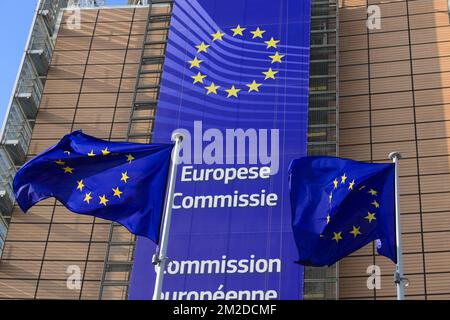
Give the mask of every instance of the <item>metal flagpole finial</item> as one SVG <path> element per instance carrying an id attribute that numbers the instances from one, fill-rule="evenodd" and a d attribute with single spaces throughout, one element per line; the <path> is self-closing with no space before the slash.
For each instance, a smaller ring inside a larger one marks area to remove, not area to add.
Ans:
<path id="1" fill-rule="evenodd" d="M 172 141 L 177 142 L 177 141 L 182 142 L 184 138 L 183 134 L 179 132 L 174 132 L 171 137 Z"/>
<path id="2" fill-rule="evenodd" d="M 402 158 L 401 153 L 396 151 L 389 153 L 388 157 L 390 158 L 388 159 L 394 160 L 395 158 L 400 159 Z"/>

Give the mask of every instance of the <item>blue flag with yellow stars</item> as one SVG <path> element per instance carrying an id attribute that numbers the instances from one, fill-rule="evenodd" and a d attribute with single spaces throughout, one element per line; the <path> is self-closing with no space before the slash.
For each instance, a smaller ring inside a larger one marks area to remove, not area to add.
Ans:
<path id="1" fill-rule="evenodd" d="M 164 201 L 165 187 L 173 144 L 143 144 L 123 142 L 110 142 L 98 139 L 84 134 L 80 131 L 76 131 L 63 137 L 59 143 L 26 163 L 15 175 L 13 186 L 18 204 L 24 212 L 40 201 L 53 196 L 70 210 L 76 213 L 89 215 L 116 222 L 124 226 L 132 233 L 146 237 L 158 243 L 160 225 Z"/>
<path id="2" fill-rule="evenodd" d="M 372 241 L 376 241 L 378 253 L 396 262 L 394 177 L 395 173 L 393 164 L 373 164 L 332 157 L 306 157 L 292 161 L 289 170 L 290 193 L 292 212 L 292 227 L 299 254 L 299 263 L 303 265 L 316 266 L 322 266 L 331 265 Z"/>

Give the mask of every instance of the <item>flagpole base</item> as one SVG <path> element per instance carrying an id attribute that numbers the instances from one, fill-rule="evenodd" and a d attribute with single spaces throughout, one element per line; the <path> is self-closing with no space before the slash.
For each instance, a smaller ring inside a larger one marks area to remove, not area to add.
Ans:
<path id="1" fill-rule="evenodd" d="M 405 287 L 408 287 L 409 285 L 409 279 L 405 277 L 401 277 L 399 273 L 397 272 L 395 272 L 394 275 L 394 283 L 397 285 L 401 285 Z"/>

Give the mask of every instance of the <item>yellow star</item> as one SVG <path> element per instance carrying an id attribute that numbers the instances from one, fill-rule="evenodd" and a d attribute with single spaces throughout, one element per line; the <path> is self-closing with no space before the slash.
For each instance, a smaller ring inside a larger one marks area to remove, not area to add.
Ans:
<path id="1" fill-rule="evenodd" d="M 107 147 L 106 148 L 102 150 L 102 154 L 105 156 L 109 154 L 110 154 L 110 152 Z"/>
<path id="2" fill-rule="evenodd" d="M 334 233 L 334 237 L 331 239 L 334 240 L 338 243 L 341 239 L 342 241 L 342 238 L 341 233 L 343 232 L 337 232 L 339 233 L 333 232 Z"/>
<path id="3" fill-rule="evenodd" d="M 95 156 L 95 154 L 93 150 L 91 150 L 88 154 L 88 156 L 93 157 L 91 156 Z"/>
<path id="4" fill-rule="evenodd" d="M 109 201 L 106 197 L 106 195 L 102 195 L 104 196 L 99 196 L 100 200 L 99 204 L 104 204 L 102 205 L 106 206 L 108 201 Z"/>
<path id="5" fill-rule="evenodd" d="M 376 207 L 374 208 L 379 208 L 380 205 L 379 204 L 375 199 L 371 204 L 372 204 Z"/>
<path id="6" fill-rule="evenodd" d="M 348 189 L 351 190 L 353 190 L 353 187 L 355 183 L 355 180 L 352 180 L 349 185 Z"/>
<path id="7" fill-rule="evenodd" d="M 129 155 L 126 155 L 127 159 L 127 160 L 130 164 L 135 158 L 130 154 L 127 154 Z"/>
<path id="8" fill-rule="evenodd" d="M 72 175 L 74 168 L 72 168 L 67 166 L 63 168 L 64 172 L 67 173 L 71 173 Z"/>
<path id="9" fill-rule="evenodd" d="M 219 29 L 215 34 L 212 34 L 213 38 L 213 41 L 219 40 L 222 41 L 224 40 L 222 39 L 225 34 L 226 33 L 221 33 Z"/>
<path id="10" fill-rule="evenodd" d="M 83 188 L 86 186 L 83 184 L 83 180 L 79 180 L 81 181 L 77 181 L 78 187 L 77 185 L 77 190 L 83 191 Z"/>
<path id="11" fill-rule="evenodd" d="M 258 27 L 255 31 L 251 31 L 251 32 L 253 35 L 252 39 L 254 39 L 258 37 L 259 38 L 264 38 L 262 37 L 263 33 L 267 32 L 264 30 L 262 30 Z"/>
<path id="12" fill-rule="evenodd" d="M 129 176 L 127 176 L 127 171 L 123 173 L 122 172 L 122 176 L 121 181 L 125 181 L 123 182 L 127 183 L 127 181 L 129 178 Z"/>
<path id="13" fill-rule="evenodd" d="M 195 57 L 194 60 L 188 61 L 189 64 L 190 62 L 190 69 L 192 69 L 194 67 L 200 68 L 200 63 L 204 61 L 202 60 L 197 59 L 197 57 Z"/>
<path id="14" fill-rule="evenodd" d="M 58 160 L 54 162 L 57 164 L 60 165 L 65 165 L 65 162 L 61 160 Z"/>
<path id="15" fill-rule="evenodd" d="M 331 203 L 333 195 L 332 191 L 329 196 L 329 202 Z"/>
<path id="16" fill-rule="evenodd" d="M 88 203 L 89 205 L 91 198 L 92 200 L 91 193 L 87 193 L 86 192 L 85 197 L 83 201 Z"/>
<path id="17" fill-rule="evenodd" d="M 349 232 L 354 235 L 355 238 L 362 233 L 360 231 L 360 226 L 358 227 L 353 226 L 353 230 Z"/>
<path id="18" fill-rule="evenodd" d="M 236 97 L 237 99 L 238 95 L 238 92 L 242 90 L 240 89 L 236 89 L 234 85 L 229 89 L 224 90 L 228 93 L 227 98 L 231 97 L 232 96 Z"/>
<path id="19" fill-rule="evenodd" d="M 194 76 L 190 76 L 194 79 L 194 81 L 193 83 L 195 84 L 199 82 L 203 84 L 203 80 L 206 76 L 207 75 L 202 75 L 201 72 L 198 72 L 198 74 Z"/>
<path id="20" fill-rule="evenodd" d="M 236 28 L 231 29 L 232 32 L 233 30 L 233 36 L 234 36 L 238 35 L 243 36 L 243 31 L 247 29 L 245 28 L 241 28 L 239 24 Z"/>
<path id="21" fill-rule="evenodd" d="M 376 196 L 377 195 L 377 191 L 373 189 L 371 189 L 367 192 L 374 196 Z"/>
<path id="22" fill-rule="evenodd" d="M 211 46 L 210 45 L 206 45 L 203 41 L 200 45 L 194 46 L 199 50 L 197 51 L 198 53 L 203 52 L 207 53 L 207 48 Z"/>
<path id="23" fill-rule="evenodd" d="M 64 151 L 65 154 L 70 155 L 72 153 L 69 151 Z"/>
<path id="24" fill-rule="evenodd" d="M 273 71 L 272 68 L 268 68 L 270 69 L 266 72 L 261 72 L 265 75 L 265 79 L 263 80 L 266 80 L 270 78 L 270 79 L 274 79 L 275 81 L 275 75 L 279 72 L 277 71 Z"/>
<path id="25" fill-rule="evenodd" d="M 345 184 L 347 177 L 345 173 L 343 174 L 345 175 L 341 176 L 341 184 Z"/>
<path id="26" fill-rule="evenodd" d="M 282 60 L 281 59 L 286 55 L 280 55 L 278 51 L 273 56 L 269 56 L 272 60 L 272 64 L 276 62 L 282 63 Z"/>
<path id="27" fill-rule="evenodd" d="M 220 86 L 216 86 L 213 81 L 210 86 L 206 86 L 205 88 L 207 89 L 207 95 L 209 95 L 211 93 L 217 94 L 217 89 L 221 87 Z"/>
<path id="28" fill-rule="evenodd" d="M 114 188 L 112 189 L 114 193 L 114 196 L 117 196 L 119 199 L 120 197 L 123 192 L 118 189 L 120 188 L 116 187 L 114 190 Z"/>
<path id="29" fill-rule="evenodd" d="M 329 224 L 330 220 L 330 215 L 328 214 L 326 218 L 326 223 Z"/>
<path id="30" fill-rule="evenodd" d="M 364 218 L 367 219 L 369 222 L 370 224 L 372 220 L 376 220 L 375 213 L 368 212 L 368 215 Z"/>
<path id="31" fill-rule="evenodd" d="M 265 41 L 265 42 L 267 45 L 267 49 L 272 48 L 270 47 L 277 48 L 277 44 L 281 41 L 277 40 L 275 40 L 272 36 L 271 39 L 269 41 Z"/>
<path id="32" fill-rule="evenodd" d="M 337 189 L 338 185 L 338 180 L 335 178 L 334 182 L 333 180 L 334 189 Z"/>
<path id="33" fill-rule="evenodd" d="M 258 84 L 254 79 L 253 82 L 250 84 L 245 85 L 250 88 L 249 89 L 248 92 L 250 92 L 254 91 L 259 92 L 259 87 L 263 84 Z"/>

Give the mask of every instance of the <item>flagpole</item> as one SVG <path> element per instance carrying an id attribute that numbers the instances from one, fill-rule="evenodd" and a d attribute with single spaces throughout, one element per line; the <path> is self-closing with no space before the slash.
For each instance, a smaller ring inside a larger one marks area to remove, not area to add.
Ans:
<path id="1" fill-rule="evenodd" d="M 153 300 L 161 300 L 161 296 L 163 283 L 164 273 L 167 262 L 167 251 L 169 236 L 173 203 L 177 169 L 180 147 L 183 137 L 180 133 L 173 133 L 172 139 L 175 143 L 172 153 L 172 161 L 169 176 L 169 180 L 167 190 L 167 195 L 164 212 L 164 218 L 162 231 L 162 235 L 160 241 L 160 246 L 159 255 L 156 261 L 156 278 L 153 297 Z"/>
<path id="2" fill-rule="evenodd" d="M 404 285 L 403 268 L 402 245 L 401 229 L 400 218 L 400 207 L 399 194 L 398 167 L 398 163 L 401 158 L 401 154 L 398 152 L 391 152 L 388 157 L 393 161 L 395 168 L 395 211 L 396 233 L 396 250 L 397 262 L 395 276 L 395 280 L 397 291 L 397 300 L 404 300 Z"/>

